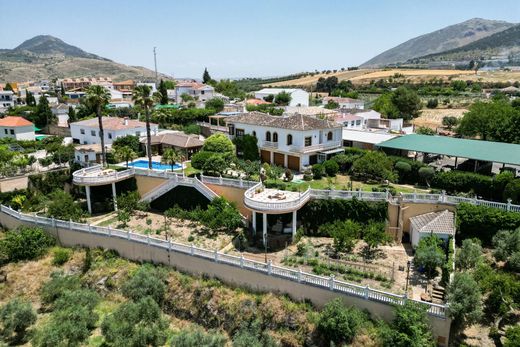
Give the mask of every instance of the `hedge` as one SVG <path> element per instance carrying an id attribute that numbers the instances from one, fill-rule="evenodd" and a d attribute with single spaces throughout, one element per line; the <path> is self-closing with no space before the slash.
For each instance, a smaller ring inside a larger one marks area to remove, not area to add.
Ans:
<path id="1" fill-rule="evenodd" d="M 456 194 L 462 192 L 472 192 L 486 199 L 493 199 L 493 179 L 488 176 L 478 174 L 459 171 L 450 171 L 448 172 L 438 172 L 433 178 L 431 184 L 436 188 L 445 190 L 449 194 Z M 501 196 L 497 198 L 501 199 Z"/>
<path id="2" fill-rule="evenodd" d="M 471 238 L 477 238 L 481 240 L 483 245 L 491 245 L 492 237 L 500 230 L 513 230 L 520 227 L 520 212 L 510 212 L 495 208 L 474 205 L 466 203 L 462 203 L 458 205 L 457 214 L 457 241 L 460 242 L 464 239 Z"/>
<path id="3" fill-rule="evenodd" d="M 349 219 L 364 224 L 371 220 L 379 222 L 385 221 L 387 216 L 387 202 L 370 202 L 362 201 L 354 198 L 351 200 L 336 199 L 326 200 L 321 199 L 311 201 L 304 206 L 298 213 L 300 217 L 306 234 L 311 235 L 318 234 L 318 230 L 320 225 L 332 222 L 336 220 L 345 220 Z"/>

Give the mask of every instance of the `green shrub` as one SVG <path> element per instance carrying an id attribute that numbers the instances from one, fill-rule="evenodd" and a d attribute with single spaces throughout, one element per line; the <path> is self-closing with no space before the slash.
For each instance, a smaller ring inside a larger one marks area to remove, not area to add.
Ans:
<path id="1" fill-rule="evenodd" d="M 322 178 L 324 176 L 325 172 L 325 171 L 322 164 L 314 164 L 312 167 L 313 179 L 318 180 Z"/>
<path id="2" fill-rule="evenodd" d="M 340 345 L 344 343 L 349 344 L 357 334 L 358 330 L 366 324 L 369 319 L 367 314 L 354 307 L 345 307 L 340 298 L 334 300 L 326 304 L 319 316 L 317 326 L 317 330 L 323 338 L 327 341 L 327 345 L 334 343 Z"/>
<path id="3" fill-rule="evenodd" d="M 43 303 L 48 305 L 52 304 L 63 295 L 67 291 L 77 290 L 81 287 L 81 283 L 78 276 L 68 276 L 63 274 L 63 272 L 53 272 L 51 275 L 51 279 L 43 285 L 40 291 L 40 296 Z"/>
<path id="4" fill-rule="evenodd" d="M 425 237 L 421 238 L 415 252 L 414 260 L 414 264 L 419 267 L 422 267 L 424 270 L 428 279 L 432 279 L 436 275 L 438 267 L 442 267 L 444 264 L 446 259 L 446 255 L 441 246 L 443 241 L 435 235 Z"/>
<path id="5" fill-rule="evenodd" d="M 0 336 L 2 336 L 3 340 L 12 342 L 16 344 L 23 341 L 26 334 L 26 330 L 36 322 L 37 315 L 30 302 L 17 298 L 16 298 L 9 301 L 0 308 Z"/>
<path id="6" fill-rule="evenodd" d="M 4 254 L 8 262 L 13 262 L 23 260 L 30 260 L 41 256 L 46 253 L 49 247 L 55 244 L 54 239 L 43 231 L 41 228 L 33 227 L 20 227 L 15 230 L 6 231 L 4 238 L 0 240 L 0 254 Z"/>
<path id="7" fill-rule="evenodd" d="M 427 108 L 428 108 L 432 109 L 437 107 L 438 105 L 438 100 L 436 99 L 429 99 L 427 102 Z"/>
<path id="8" fill-rule="evenodd" d="M 203 169 L 204 165 L 208 160 L 210 158 L 214 156 L 216 154 L 212 152 L 200 151 L 199 151 L 192 156 L 191 160 L 191 164 L 193 168 L 201 170 Z"/>
<path id="9" fill-rule="evenodd" d="M 58 247 L 53 250 L 53 257 L 52 264 L 58 266 L 62 265 L 67 262 L 70 258 L 72 251 L 69 249 Z"/>
<path id="10" fill-rule="evenodd" d="M 427 184 L 428 186 L 430 185 L 430 181 L 435 177 L 435 169 L 432 167 L 427 166 L 419 168 L 418 173 L 418 175 L 422 183 Z"/>
<path id="11" fill-rule="evenodd" d="M 492 178 L 488 176 L 460 171 L 451 171 L 447 172 L 437 172 L 432 179 L 431 184 L 436 188 L 445 190 L 449 194 L 454 195 L 461 192 L 469 193 L 473 193 L 489 199 L 493 198 L 493 182 Z M 499 193 L 499 199 L 502 199 L 502 193 Z"/>
<path id="12" fill-rule="evenodd" d="M 225 347 L 227 342 L 226 336 L 217 332 L 213 332 L 211 331 L 207 333 L 200 329 L 184 329 L 179 332 L 172 337 L 171 342 L 171 347 L 197 347 L 201 346 L 208 347 Z"/>
<path id="13" fill-rule="evenodd" d="M 517 326 L 513 326 L 506 329 L 504 347 L 519 347 L 520 345 L 520 325 L 515 325 Z"/>
<path id="14" fill-rule="evenodd" d="M 323 163 L 323 168 L 328 177 L 335 177 L 339 170 L 339 166 L 337 162 L 333 160 L 328 160 Z"/>
<path id="15" fill-rule="evenodd" d="M 142 299 L 148 296 L 150 297 L 158 303 L 162 303 L 167 288 L 165 282 L 165 274 L 162 268 L 156 267 L 149 265 L 141 265 L 138 269 L 123 285 L 122 290 L 123 295 L 135 301 Z"/>
<path id="16" fill-rule="evenodd" d="M 351 169 L 351 174 L 354 179 L 358 179 L 364 181 L 374 180 L 375 181 L 380 181 L 387 180 L 391 182 L 395 181 L 396 177 L 392 170 L 393 168 L 392 162 L 383 152 L 369 151 L 364 155 L 355 160 Z"/>

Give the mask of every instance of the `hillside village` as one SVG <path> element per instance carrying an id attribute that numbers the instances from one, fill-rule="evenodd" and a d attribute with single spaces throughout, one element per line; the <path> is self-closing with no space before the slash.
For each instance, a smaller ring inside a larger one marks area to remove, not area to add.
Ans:
<path id="1" fill-rule="evenodd" d="M 0 345 L 62 346 L 518 346 L 520 334 L 520 81 L 514 59 L 497 64 L 483 61 L 421 69 L 391 62 L 384 67 L 374 67 L 392 54 L 382 55 L 362 66 L 310 72 L 278 78 L 214 79 L 208 67 L 196 79 L 177 78 L 155 73 L 125 79 L 97 74 L 0 82 Z M 58 40 L 36 37 L 11 52 L 56 54 L 82 59 L 104 59 Z M 471 42 L 476 42 L 516 26 L 498 22 Z M 444 51 L 427 52 L 434 55 L 473 44 L 464 40 Z M 415 57 L 398 57 L 405 62 L 423 63 L 424 52 Z M 473 30 L 482 22 L 473 20 L 463 30 Z"/>

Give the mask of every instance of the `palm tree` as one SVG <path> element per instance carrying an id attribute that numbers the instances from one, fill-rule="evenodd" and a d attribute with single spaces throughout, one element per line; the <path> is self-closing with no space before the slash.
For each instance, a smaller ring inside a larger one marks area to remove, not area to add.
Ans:
<path id="1" fill-rule="evenodd" d="M 176 162 L 180 161 L 181 155 L 173 148 L 168 148 L 164 150 L 161 160 L 161 162 L 171 165 L 171 169 L 173 173 L 173 168 Z"/>
<path id="2" fill-rule="evenodd" d="M 128 163 L 133 160 L 137 158 L 137 155 L 130 147 L 126 146 L 123 146 L 115 148 L 114 154 L 118 161 L 124 161 L 126 162 L 126 166 L 128 169 Z"/>
<path id="3" fill-rule="evenodd" d="M 99 134 L 101 141 L 102 159 L 102 163 L 105 167 L 107 163 L 106 158 L 106 150 L 104 140 L 104 133 L 102 121 L 102 111 L 109 102 L 111 98 L 110 92 L 105 88 L 99 85 L 90 85 L 86 90 L 86 96 L 87 100 L 90 104 L 94 106 L 98 118 L 99 128 Z"/>
<path id="4" fill-rule="evenodd" d="M 135 88 L 133 92 L 132 99 L 135 105 L 141 106 L 144 110 L 145 114 L 147 143 L 146 148 L 148 159 L 149 169 L 152 169 L 152 158 L 151 145 L 150 122 L 150 108 L 154 105 L 153 99 L 150 94 L 151 90 L 149 86 L 145 85 L 140 85 Z"/>

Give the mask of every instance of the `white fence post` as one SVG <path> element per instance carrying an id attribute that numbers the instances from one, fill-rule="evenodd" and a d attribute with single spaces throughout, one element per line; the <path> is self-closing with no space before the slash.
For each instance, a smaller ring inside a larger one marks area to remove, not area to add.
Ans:
<path id="1" fill-rule="evenodd" d="M 509 211 L 511 210 L 511 203 L 512 201 L 509 197 L 507 200 L 506 210 Z"/>
<path id="2" fill-rule="evenodd" d="M 52 226 L 55 227 L 56 227 L 56 221 L 54 217 L 52 217 Z"/>
<path id="3" fill-rule="evenodd" d="M 108 235 L 111 236 L 112 234 L 112 230 L 110 226 L 108 228 Z"/>
<path id="4" fill-rule="evenodd" d="M 150 242 L 150 237 L 148 233 L 147 235 L 147 243 L 149 246 Z"/>
<path id="5" fill-rule="evenodd" d="M 192 243 L 190 247 L 190 254 L 193 255 L 194 255 L 194 244 Z"/>
<path id="6" fill-rule="evenodd" d="M 127 231 L 127 239 L 130 240 L 130 231 Z"/>
<path id="7" fill-rule="evenodd" d="M 241 176 L 239 179 L 239 183 L 240 187 L 243 187 L 243 180 Z"/>
<path id="8" fill-rule="evenodd" d="M 297 277 L 297 281 L 300 283 L 301 282 L 302 272 L 301 268 L 299 268 L 298 270 Z"/>
<path id="9" fill-rule="evenodd" d="M 244 259 L 243 254 L 241 254 L 240 259 L 240 267 L 243 268 L 244 266 Z"/>
<path id="10" fill-rule="evenodd" d="M 214 251 L 214 261 L 218 263 L 218 251 L 216 248 Z"/>
<path id="11" fill-rule="evenodd" d="M 220 174 L 219 179 L 219 185 L 222 185 L 223 183 L 222 177 Z"/>
<path id="12" fill-rule="evenodd" d="M 171 239 L 168 239 L 168 251 L 171 251 L 171 245 L 172 247 L 171 240 Z"/>
<path id="13" fill-rule="evenodd" d="M 92 228 L 90 222 L 88 225 L 88 229 L 89 233 L 92 233 Z"/>
<path id="14" fill-rule="evenodd" d="M 335 276 L 334 275 L 330 275 L 329 282 L 329 289 L 332 291 L 334 291 L 334 284 L 335 278 L 334 280 Z"/>
<path id="15" fill-rule="evenodd" d="M 72 230 L 72 221 L 73 220 L 69 219 L 69 230 Z"/>
<path id="16" fill-rule="evenodd" d="M 364 299 L 367 300 L 368 300 L 369 287 L 367 284 L 364 289 Z"/>
<path id="17" fill-rule="evenodd" d="M 272 260 L 270 259 L 268 260 L 267 269 L 268 275 L 271 275 L 272 271 Z"/>
<path id="18" fill-rule="evenodd" d="M 416 202 L 417 197 L 415 196 L 417 195 L 416 190 L 414 190 L 413 195 L 413 202 Z"/>
<path id="19" fill-rule="evenodd" d="M 446 202 L 446 191 L 444 190 L 442 190 L 441 197 L 441 202 Z"/>

